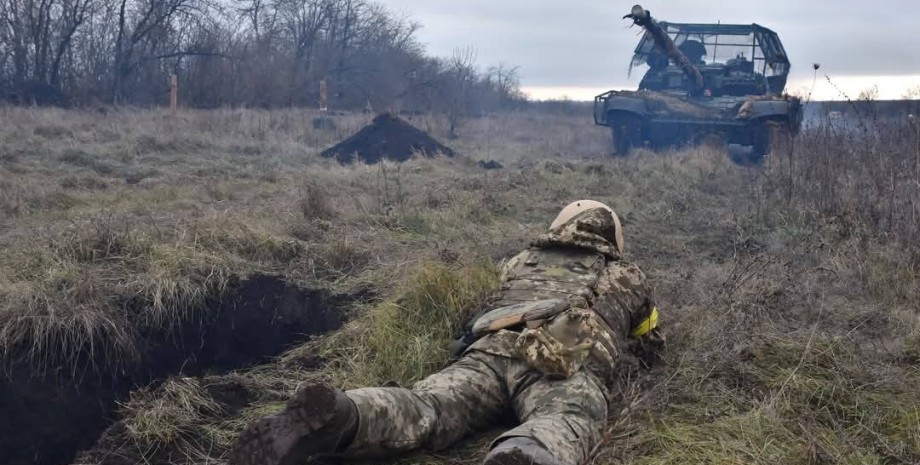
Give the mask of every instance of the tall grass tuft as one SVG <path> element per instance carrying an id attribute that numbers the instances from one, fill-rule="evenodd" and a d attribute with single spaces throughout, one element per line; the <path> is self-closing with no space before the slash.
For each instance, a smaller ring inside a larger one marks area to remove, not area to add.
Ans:
<path id="1" fill-rule="evenodd" d="M 448 343 L 460 332 L 460 325 L 481 307 L 489 296 L 497 290 L 498 270 L 488 262 L 481 262 L 460 266 L 451 266 L 429 262 L 420 265 L 404 285 L 395 290 L 395 297 L 373 306 L 364 312 L 345 329 L 322 342 L 321 354 L 332 362 L 328 373 L 337 384 L 348 387 L 357 387 L 395 383 L 406 385 L 418 380 L 445 365 L 449 360 Z"/>

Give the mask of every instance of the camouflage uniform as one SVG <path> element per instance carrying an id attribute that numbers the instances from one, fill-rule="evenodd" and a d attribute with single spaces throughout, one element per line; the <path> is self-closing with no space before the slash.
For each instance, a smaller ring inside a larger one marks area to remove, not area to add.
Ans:
<path id="1" fill-rule="evenodd" d="M 493 424 L 512 413 L 522 424 L 497 438 L 528 437 L 545 446 L 560 462 L 575 465 L 583 462 L 598 439 L 607 415 L 610 384 L 623 357 L 629 337 L 646 338 L 654 332 L 657 314 L 644 274 L 637 267 L 622 261 L 608 238 L 613 237 L 611 216 L 599 208 L 584 212 L 556 230 L 539 237 L 529 249 L 511 259 L 503 268 L 501 289 L 490 308 L 548 299 L 567 299 L 568 309 L 554 317 L 488 333 L 472 344 L 458 361 L 409 388 L 370 388 L 347 391 L 357 407 L 360 417 L 357 435 L 344 454 L 358 457 L 424 448 L 436 450 L 446 448 L 469 433 Z"/>

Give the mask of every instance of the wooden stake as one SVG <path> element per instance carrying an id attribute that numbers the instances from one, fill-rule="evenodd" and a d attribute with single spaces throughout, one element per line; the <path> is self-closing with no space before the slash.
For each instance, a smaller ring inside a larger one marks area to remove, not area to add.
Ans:
<path id="1" fill-rule="evenodd" d="M 328 92 L 327 83 L 325 79 L 321 79 L 319 83 L 320 91 L 320 110 L 324 112 L 328 111 Z"/>
<path id="2" fill-rule="evenodd" d="M 173 116 L 177 115 L 178 97 L 178 82 L 176 74 L 170 74 L 170 111 Z"/>

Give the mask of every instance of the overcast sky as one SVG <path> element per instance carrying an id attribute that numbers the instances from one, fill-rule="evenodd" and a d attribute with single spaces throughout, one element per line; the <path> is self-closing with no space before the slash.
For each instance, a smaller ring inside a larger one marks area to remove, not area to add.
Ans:
<path id="1" fill-rule="evenodd" d="M 642 76 L 634 73 L 632 79 L 627 78 L 629 58 L 639 38 L 640 28 L 629 28 L 629 21 L 620 18 L 629 11 L 635 0 L 380 0 L 393 10 L 406 14 L 423 25 L 418 37 L 435 56 L 449 56 L 457 47 L 471 47 L 477 51 L 480 67 L 503 62 L 520 66 L 524 89 L 537 99 L 564 95 L 585 100 L 608 88 L 634 88 Z M 712 0 L 649 0 L 642 4 L 659 19 L 675 22 L 757 23 L 778 32 L 792 63 L 790 90 L 800 91 L 810 89 L 814 74 L 811 63 L 822 63 L 814 93 L 817 98 L 839 98 L 839 94 L 823 77 L 825 73 L 831 77 L 835 85 L 855 98 L 858 91 L 878 85 L 881 98 L 899 98 L 910 88 L 920 88 L 920 47 L 917 35 L 920 30 L 920 0 Z"/>

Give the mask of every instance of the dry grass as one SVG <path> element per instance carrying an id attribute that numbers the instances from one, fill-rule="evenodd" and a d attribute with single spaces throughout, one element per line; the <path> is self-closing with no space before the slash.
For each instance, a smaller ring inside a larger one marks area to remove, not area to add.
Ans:
<path id="1" fill-rule="evenodd" d="M 3 297 L 0 309 L 0 352 L 8 363 L 27 359 L 36 371 L 66 367 L 75 372 L 88 368 L 122 369 L 138 361 L 142 354 L 145 334 L 161 329 L 166 331 L 199 317 L 208 300 L 221 297 L 233 276 L 244 276 L 265 261 L 290 259 L 298 253 L 296 246 L 240 225 L 232 217 L 204 218 L 191 227 L 180 226 L 170 231 L 147 231 L 138 222 L 107 216 L 92 218 L 84 224 L 71 224 L 56 231 L 44 233 L 12 245 L 0 261 L 5 277 L 0 293 Z"/>
<path id="2" fill-rule="evenodd" d="M 780 151 L 762 169 L 736 168 L 719 146 L 672 152 L 666 158 L 642 152 L 626 160 L 607 158 L 607 133 L 583 119 L 540 115 L 512 115 L 471 121 L 454 147 L 465 155 L 456 159 L 413 160 L 402 165 L 340 167 L 314 155 L 367 120 L 362 116 L 337 116 L 338 133 L 312 130 L 303 112 L 190 112 L 177 122 L 152 113 L 128 111 L 115 116 L 83 115 L 51 111 L 0 110 L 11 125 L 0 130 L 0 215 L 6 215 L 1 227 L 0 338 L 5 356 L 74 357 L 88 349 L 129 360 L 137 349 L 136 328 L 194 318 L 202 300 L 219 293 L 227 281 L 259 270 L 346 292 L 372 289 L 381 299 L 357 310 L 345 330 L 289 352 L 277 362 L 237 375 L 171 381 L 138 393 L 123 407 L 124 423 L 110 431 L 85 462 L 218 463 L 229 439 L 250 419 L 274 410 L 308 377 L 322 376 L 344 386 L 413 381 L 446 362 L 445 344 L 460 322 L 495 285 L 495 265 L 525 245 L 567 201 L 588 196 L 611 203 L 623 219 L 629 256 L 647 270 L 657 290 L 669 343 L 664 365 L 634 381 L 644 395 L 625 418 L 615 418 L 596 464 L 735 463 L 918 463 L 920 408 L 915 387 L 920 381 L 920 277 L 911 209 L 920 205 L 908 161 L 920 157 L 915 138 L 898 145 L 879 145 L 879 140 L 817 133 L 799 138 L 792 156 Z M 407 463 L 473 463 L 482 451 L 476 447 L 452 454 L 411 456 Z M 507 169 L 487 172 L 473 165 L 477 159 L 498 159 Z M 442 136 L 447 127 L 435 119 L 418 118 L 416 124 Z M 138 302 L 140 319 L 119 312 L 125 301 Z M 859 159 L 868 149 L 878 164 Z M 110 459 L 116 449 L 126 462 Z"/>
<path id="3" fill-rule="evenodd" d="M 155 388 L 137 390 L 120 409 L 125 419 L 109 430 L 94 450 L 77 461 L 82 464 L 145 460 L 155 463 L 209 463 L 218 459 L 229 442 L 248 422 L 277 411 L 302 382 L 322 376 L 328 381 L 345 386 L 414 381 L 447 363 L 449 356 L 446 349 L 449 339 L 458 329 L 458 322 L 494 291 L 497 280 L 496 269 L 488 264 L 450 265 L 427 263 L 421 265 L 403 286 L 399 287 L 395 296 L 369 308 L 339 332 L 290 351 L 275 364 L 256 368 L 242 376 L 232 375 L 201 378 L 172 378 Z M 312 364 L 318 352 L 330 362 L 321 373 L 304 371 L 303 363 Z M 119 459 L 108 457 L 117 450 Z"/>
<path id="4" fill-rule="evenodd" d="M 126 432 L 140 443 L 149 444 L 182 444 L 181 448 L 186 448 L 199 436 L 200 418 L 215 417 L 223 413 L 221 407 L 201 386 L 199 381 L 186 378 L 177 378 L 168 381 L 160 387 L 156 396 L 152 396 L 149 392 L 142 390 L 132 393 L 132 399 L 124 405 L 125 410 L 135 412 L 125 423 Z"/>

